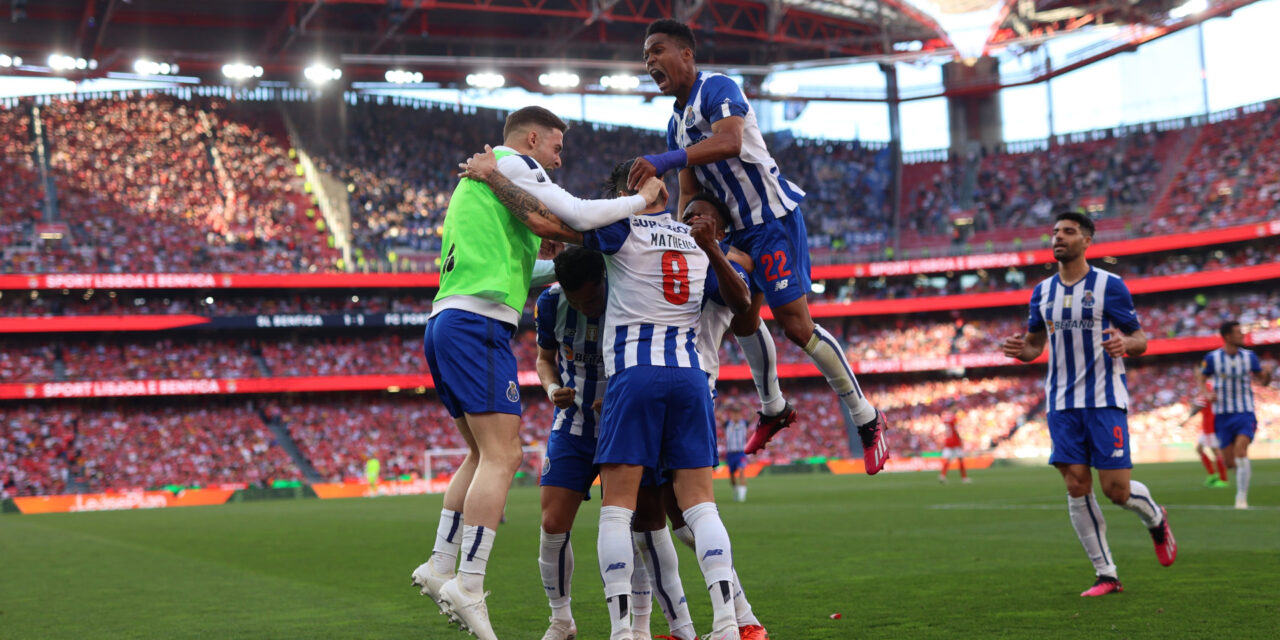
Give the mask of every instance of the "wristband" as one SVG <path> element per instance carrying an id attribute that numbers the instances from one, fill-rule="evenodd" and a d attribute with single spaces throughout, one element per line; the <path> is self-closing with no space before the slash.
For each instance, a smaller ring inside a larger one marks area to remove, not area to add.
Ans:
<path id="1" fill-rule="evenodd" d="M 554 404 L 554 400 L 553 396 L 556 391 L 562 388 L 562 386 L 553 382 L 552 384 L 548 386 L 546 390 L 548 399 Z"/>
<path id="2" fill-rule="evenodd" d="M 688 159 L 687 152 L 683 149 L 678 149 L 654 155 L 646 155 L 642 157 L 654 166 L 657 176 L 660 177 L 670 170 L 685 168 L 688 163 Z"/>

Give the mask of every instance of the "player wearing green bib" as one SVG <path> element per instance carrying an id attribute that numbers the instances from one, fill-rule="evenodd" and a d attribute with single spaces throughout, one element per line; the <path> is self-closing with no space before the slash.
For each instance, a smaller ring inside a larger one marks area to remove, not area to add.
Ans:
<path id="1" fill-rule="evenodd" d="M 510 342 L 528 294 L 540 240 L 530 227 L 548 235 L 568 235 L 574 229 L 596 228 L 636 213 L 657 197 L 662 184 L 655 180 L 643 194 L 627 199 L 580 201 L 550 181 L 547 172 L 559 167 L 566 123 L 542 107 L 528 107 L 509 114 L 504 129 L 504 145 L 497 148 L 499 170 L 510 182 L 542 197 L 558 220 L 544 219 L 535 225 L 512 216 L 485 184 L 463 178 L 453 192 L 444 223 L 440 286 L 425 333 L 424 352 L 441 402 L 447 407 L 470 451 L 455 473 L 446 492 L 432 557 L 413 572 L 412 583 L 481 640 L 496 638 L 488 620 L 483 581 L 487 563 L 511 481 L 522 459 L 519 435 L 521 409 L 517 369 Z M 548 224 L 559 232 L 548 234 Z"/>

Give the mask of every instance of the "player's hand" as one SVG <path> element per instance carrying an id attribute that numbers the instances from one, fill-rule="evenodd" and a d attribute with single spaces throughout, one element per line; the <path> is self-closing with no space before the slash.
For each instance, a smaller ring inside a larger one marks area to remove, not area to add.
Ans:
<path id="1" fill-rule="evenodd" d="M 1013 358 L 1020 358 L 1026 344 L 1024 335 L 1008 337 L 1003 344 L 1003 353 L 1006 357 Z"/>
<path id="2" fill-rule="evenodd" d="M 1102 345 L 1104 349 L 1111 357 L 1123 357 L 1126 353 L 1125 336 L 1118 328 L 1110 328 L 1103 331 L 1103 336 L 1111 336 L 1104 338 Z"/>
<path id="3" fill-rule="evenodd" d="M 549 260 L 554 259 L 556 255 L 563 251 L 564 247 L 564 243 L 557 241 L 543 238 L 541 241 L 538 258 L 542 260 Z"/>
<path id="4" fill-rule="evenodd" d="M 656 169 L 652 163 L 642 157 L 639 157 L 635 159 L 628 177 L 628 186 L 630 190 L 639 191 L 639 185 L 644 184 L 646 180 L 656 177 Z"/>
<path id="5" fill-rule="evenodd" d="M 592 408 L 594 412 L 598 415 L 602 414 L 603 402 L 603 398 L 597 398 L 593 403 Z"/>
<path id="6" fill-rule="evenodd" d="M 551 394 L 551 398 L 555 406 L 561 409 L 566 409 L 572 406 L 575 396 L 575 389 L 571 388 L 562 387 Z"/>
<path id="7" fill-rule="evenodd" d="M 487 180 L 496 169 L 496 156 L 490 145 L 486 144 L 484 152 L 475 154 L 468 160 L 459 164 L 459 178 L 469 178 L 483 182 Z"/>
<path id="8" fill-rule="evenodd" d="M 662 180 L 650 177 L 644 182 L 638 193 L 644 197 L 646 203 L 650 206 L 661 203 L 665 204 L 668 199 L 668 193 L 665 184 Z"/>
<path id="9" fill-rule="evenodd" d="M 691 224 L 691 229 L 690 233 L 697 244 L 701 248 L 705 251 L 710 251 L 713 246 L 718 247 L 718 238 L 715 237 L 715 225 L 710 219 L 704 216 L 696 216 Z"/>

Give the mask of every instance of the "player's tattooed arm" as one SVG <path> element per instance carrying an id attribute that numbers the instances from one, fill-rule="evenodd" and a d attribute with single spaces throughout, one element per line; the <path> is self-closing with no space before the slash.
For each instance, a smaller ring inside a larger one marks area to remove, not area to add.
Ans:
<path id="1" fill-rule="evenodd" d="M 496 158 L 490 146 L 486 145 L 485 152 L 476 154 L 466 162 L 460 165 L 459 177 L 473 179 L 485 183 L 509 212 L 514 217 L 537 235 L 545 239 L 582 245 L 582 234 L 570 227 L 553 214 L 548 208 L 530 194 L 513 183 L 500 172 L 496 170 Z"/>

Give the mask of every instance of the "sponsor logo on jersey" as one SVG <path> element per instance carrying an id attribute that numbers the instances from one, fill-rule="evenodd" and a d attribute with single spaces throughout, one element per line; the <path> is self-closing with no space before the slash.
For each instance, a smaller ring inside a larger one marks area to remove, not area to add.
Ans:
<path id="1" fill-rule="evenodd" d="M 1116 458 L 1120 458 L 1124 457 L 1124 449 L 1115 449 L 1111 455 L 1111 457 Z"/>
<path id="2" fill-rule="evenodd" d="M 789 279 L 784 278 L 777 281 L 774 286 L 774 291 L 780 291 L 784 290 L 788 287 L 789 283 Z"/>
<path id="3" fill-rule="evenodd" d="M 1050 332 L 1053 331 L 1052 327 L 1056 326 L 1058 330 L 1093 330 L 1095 327 L 1095 321 L 1091 318 L 1073 319 L 1054 321 L 1047 323 L 1050 328 Z"/>
<path id="4" fill-rule="evenodd" d="M 515 381 L 509 381 L 508 387 L 506 393 L 506 397 L 509 402 L 519 402 L 519 390 Z"/>
<path id="5" fill-rule="evenodd" d="M 598 326 L 592 325 L 588 325 L 586 329 L 586 340 L 590 342 L 598 341 L 599 335 L 599 330 Z"/>

